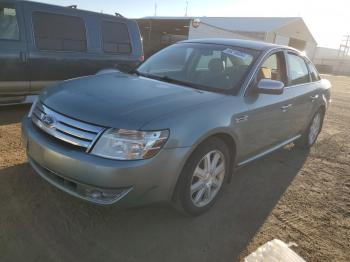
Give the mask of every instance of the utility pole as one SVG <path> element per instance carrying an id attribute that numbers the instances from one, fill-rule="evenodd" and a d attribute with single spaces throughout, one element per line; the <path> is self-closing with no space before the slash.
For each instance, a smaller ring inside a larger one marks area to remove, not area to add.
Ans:
<path id="1" fill-rule="evenodd" d="M 188 7 L 189 1 L 186 1 L 186 6 L 185 13 L 185 17 L 187 17 L 188 13 Z"/>
<path id="2" fill-rule="evenodd" d="M 350 48 L 350 35 L 344 35 L 342 41 L 341 39 L 341 43 L 338 51 L 338 56 L 340 56 L 344 57 L 348 56 Z M 342 43 L 346 42 L 345 43 L 345 44 Z"/>
<path id="3" fill-rule="evenodd" d="M 154 7 L 154 16 L 157 16 L 157 2 L 155 2 Z"/>

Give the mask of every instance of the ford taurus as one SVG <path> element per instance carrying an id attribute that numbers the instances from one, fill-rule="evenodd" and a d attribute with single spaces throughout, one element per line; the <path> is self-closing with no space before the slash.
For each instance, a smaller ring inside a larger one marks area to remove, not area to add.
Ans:
<path id="1" fill-rule="evenodd" d="M 34 170 L 49 183 L 74 196 L 97 204 L 139 205 L 154 202 L 170 202 L 187 214 L 198 215 L 209 209 L 219 197 L 223 187 L 234 173 L 235 168 L 246 164 L 292 142 L 300 148 L 309 148 L 314 144 L 321 130 L 325 113 L 330 101 L 331 82 L 321 79 L 314 66 L 306 56 L 292 48 L 265 43 L 241 40 L 209 39 L 184 41 L 168 47 L 155 54 L 133 72 L 106 71 L 95 75 L 66 81 L 44 90 L 22 123 L 23 135 L 29 161 Z"/>

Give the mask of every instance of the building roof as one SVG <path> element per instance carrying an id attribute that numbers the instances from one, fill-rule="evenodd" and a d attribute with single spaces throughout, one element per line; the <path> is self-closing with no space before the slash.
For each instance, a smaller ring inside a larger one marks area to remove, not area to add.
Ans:
<path id="1" fill-rule="evenodd" d="M 206 23 L 219 28 L 232 31 L 253 32 L 269 32 L 287 25 L 298 20 L 303 19 L 299 17 L 224 17 L 226 18 L 220 17 L 204 17 L 200 19 L 202 23 Z"/>
<path id="2" fill-rule="evenodd" d="M 196 17 L 191 17 L 175 16 L 149 16 L 145 17 L 135 19 L 137 20 L 152 20 L 150 19 L 155 20 L 191 20 L 195 18 L 198 18 Z"/>
<path id="3" fill-rule="evenodd" d="M 254 32 L 270 32 L 274 30 L 282 27 L 298 20 L 302 20 L 302 17 L 174 17 L 155 16 L 151 17 L 145 17 L 141 19 L 167 20 L 188 20 L 196 18 L 199 18 L 202 23 L 208 24 L 212 26 L 231 31 Z"/>

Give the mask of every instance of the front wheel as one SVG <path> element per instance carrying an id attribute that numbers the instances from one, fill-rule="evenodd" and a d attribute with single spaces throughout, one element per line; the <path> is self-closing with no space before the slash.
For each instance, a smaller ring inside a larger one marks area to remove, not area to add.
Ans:
<path id="1" fill-rule="evenodd" d="M 318 136 L 321 131 L 323 123 L 324 115 L 324 113 L 322 109 L 321 109 L 316 112 L 309 125 L 307 130 L 306 131 L 295 143 L 298 147 L 306 149 L 310 148 L 316 141 Z"/>
<path id="2" fill-rule="evenodd" d="M 194 216 L 201 214 L 208 210 L 215 202 L 219 195 L 226 177 L 228 176 L 230 162 L 229 152 L 225 143 L 221 139 L 213 138 L 199 146 L 188 160 L 180 176 L 176 192 L 176 200 L 179 209 L 185 213 Z"/>

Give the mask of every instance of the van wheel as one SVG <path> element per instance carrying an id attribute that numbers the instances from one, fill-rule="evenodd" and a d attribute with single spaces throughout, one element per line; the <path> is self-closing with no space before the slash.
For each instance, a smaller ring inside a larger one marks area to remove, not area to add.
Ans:
<path id="1" fill-rule="evenodd" d="M 300 148 L 305 149 L 307 149 L 311 147 L 316 141 L 318 136 L 321 131 L 323 123 L 324 115 L 324 111 L 320 108 L 315 114 L 310 123 L 306 131 L 299 139 L 295 141 L 295 145 Z"/>
<path id="2" fill-rule="evenodd" d="M 221 140 L 217 138 L 212 138 L 197 148 L 186 163 L 183 170 L 180 175 L 175 195 L 176 199 L 176 207 L 181 211 L 188 215 L 195 216 L 199 215 L 207 211 L 215 202 L 219 196 L 225 180 L 228 176 L 230 162 L 229 152 L 225 143 Z"/>

